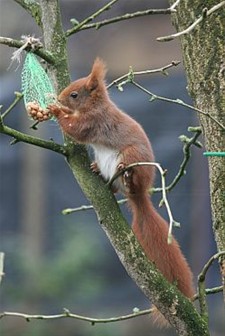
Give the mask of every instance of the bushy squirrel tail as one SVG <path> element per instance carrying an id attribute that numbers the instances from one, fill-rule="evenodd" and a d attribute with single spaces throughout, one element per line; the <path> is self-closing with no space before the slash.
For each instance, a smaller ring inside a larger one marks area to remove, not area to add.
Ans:
<path id="1" fill-rule="evenodd" d="M 194 294 L 194 290 L 192 282 L 192 273 L 188 264 L 183 254 L 182 253 L 178 243 L 174 237 L 173 237 L 171 245 L 167 243 L 168 232 L 168 224 L 157 212 L 152 203 L 147 192 L 146 193 L 134 194 L 128 196 L 129 202 L 133 215 L 133 219 L 132 228 L 146 255 L 156 266 L 169 282 L 177 285 L 178 288 L 186 297 L 191 298 Z M 168 323 L 160 312 L 155 308 L 153 315 L 153 319 L 157 325 L 164 326 L 168 326 Z"/>

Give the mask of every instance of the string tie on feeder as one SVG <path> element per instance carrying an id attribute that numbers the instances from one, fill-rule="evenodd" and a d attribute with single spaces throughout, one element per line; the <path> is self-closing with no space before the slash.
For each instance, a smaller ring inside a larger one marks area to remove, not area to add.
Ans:
<path id="1" fill-rule="evenodd" d="M 20 48 L 14 51 L 11 58 L 11 62 L 9 68 L 12 64 L 12 63 L 16 61 L 18 63 L 18 67 L 21 62 L 23 50 L 32 51 L 39 49 L 43 47 L 43 45 L 40 40 L 40 39 L 30 35 L 22 35 L 21 37 L 21 41 L 23 44 Z"/>

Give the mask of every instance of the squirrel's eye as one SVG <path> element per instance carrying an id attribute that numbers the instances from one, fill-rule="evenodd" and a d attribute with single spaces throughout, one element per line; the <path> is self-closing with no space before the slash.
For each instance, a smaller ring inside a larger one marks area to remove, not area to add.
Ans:
<path id="1" fill-rule="evenodd" d="M 77 98 L 78 94 L 78 92 L 74 91 L 75 92 L 71 92 L 70 97 L 75 98 L 73 99 Z"/>

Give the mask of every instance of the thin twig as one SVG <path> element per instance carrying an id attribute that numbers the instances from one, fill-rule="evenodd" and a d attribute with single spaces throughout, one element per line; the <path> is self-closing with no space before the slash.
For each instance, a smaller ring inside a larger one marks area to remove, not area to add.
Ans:
<path id="1" fill-rule="evenodd" d="M 136 82 L 137 81 L 132 80 L 131 83 L 135 86 L 137 87 L 144 92 L 151 96 L 151 97 L 150 101 L 159 100 L 180 105 L 192 110 L 193 110 L 209 118 L 215 122 L 221 129 L 225 131 L 225 126 L 219 121 L 215 118 L 209 113 L 201 110 L 188 104 L 183 101 L 179 99 L 172 99 L 160 96 L 153 93 L 148 90 Z"/>
<path id="2" fill-rule="evenodd" d="M 213 255 L 204 266 L 202 270 L 198 276 L 198 289 L 199 303 L 200 307 L 201 315 L 205 321 L 208 321 L 208 312 L 206 300 L 206 297 L 205 280 L 207 272 L 214 261 L 225 255 L 225 251 L 221 251 Z"/>
<path id="3" fill-rule="evenodd" d="M 93 325 L 99 323 L 110 323 L 115 322 L 122 321 L 145 315 L 150 315 L 148 314 L 152 313 L 153 309 L 149 309 L 135 312 L 131 314 L 116 317 L 101 319 L 93 318 L 79 315 L 71 313 L 68 309 L 64 309 L 64 312 L 60 314 L 50 315 L 34 315 L 22 313 L 12 312 L 7 312 L 7 311 L 0 314 L 0 318 L 2 318 L 8 316 L 15 317 L 19 317 L 24 319 L 27 321 L 34 319 L 49 320 L 67 318 L 72 318 L 84 321 L 89 322 Z"/>
<path id="4" fill-rule="evenodd" d="M 172 241 L 172 230 L 173 226 L 180 226 L 180 224 L 174 220 L 172 214 L 167 198 L 166 192 L 165 175 L 166 171 L 163 170 L 159 163 L 153 162 L 138 162 L 129 165 L 124 168 L 120 170 L 112 177 L 108 183 L 110 187 L 112 184 L 117 178 L 128 170 L 135 167 L 142 166 L 155 166 L 159 171 L 161 176 L 162 194 L 162 199 L 160 203 L 160 207 L 163 203 L 164 204 L 167 210 L 168 215 L 169 219 L 169 225 L 168 236 L 167 240 L 169 245 Z"/>
<path id="5" fill-rule="evenodd" d="M 44 60 L 49 64 L 54 65 L 55 63 L 55 59 L 50 52 L 42 48 L 41 48 L 33 51 L 33 52 Z M 20 40 L 17 40 L 10 38 L 0 36 L 0 44 L 6 45 L 10 47 L 19 48 L 21 48 L 24 44 L 24 42 Z"/>
<path id="6" fill-rule="evenodd" d="M 75 212 L 91 210 L 95 208 L 91 205 L 82 205 L 82 206 L 74 208 L 67 208 L 62 210 L 62 213 L 63 215 L 67 215 Z M 120 199 L 122 200 L 118 200 L 117 203 L 121 205 L 122 204 L 126 203 L 127 201 L 127 199 Z"/>
<path id="7" fill-rule="evenodd" d="M 71 214 L 71 213 L 80 211 L 84 211 L 88 210 L 93 209 L 93 206 L 91 205 L 82 205 L 82 206 L 75 208 L 67 208 L 62 210 L 62 214 L 65 215 Z"/>
<path id="8" fill-rule="evenodd" d="M 172 67 L 178 66 L 180 63 L 180 61 L 172 61 L 171 63 L 162 67 L 155 69 L 139 71 L 133 71 L 133 70 L 131 67 L 128 73 L 123 75 L 116 79 L 107 86 L 107 89 L 111 88 L 114 85 L 118 85 L 120 82 L 125 80 L 126 79 L 130 80 L 130 76 L 132 76 L 134 79 L 134 76 L 140 75 L 144 75 L 151 74 L 160 73 L 167 74 L 166 70 Z"/>
<path id="9" fill-rule="evenodd" d="M 83 27 L 91 21 L 93 20 L 102 13 L 107 10 L 110 9 L 111 6 L 119 0 L 113 0 L 101 8 L 85 19 L 81 22 L 79 23 L 74 27 L 66 32 L 66 35 L 67 37 L 81 30 L 82 28 Z"/>
<path id="10" fill-rule="evenodd" d="M 223 291 L 223 286 L 217 286 L 219 287 L 209 288 L 205 289 L 205 293 L 206 295 L 215 294 L 219 293 Z M 198 299 L 199 299 L 199 293 L 196 293 L 192 298 L 191 300 L 194 302 L 195 301 Z"/>
<path id="11" fill-rule="evenodd" d="M 169 8 L 165 9 L 150 9 L 142 11 L 138 11 L 133 13 L 129 13 L 119 16 L 108 19 L 101 21 L 95 23 L 82 25 L 78 30 L 77 27 L 79 24 L 73 28 L 70 29 L 66 31 L 65 36 L 68 37 L 73 34 L 79 31 L 84 30 L 95 28 L 95 29 L 99 29 L 103 26 L 118 22 L 135 18 L 149 15 L 166 14 L 170 14 L 177 11 L 174 9 Z M 89 18 L 85 19 L 88 20 L 88 19 Z"/>
<path id="12" fill-rule="evenodd" d="M 22 98 L 23 96 L 23 94 L 19 92 L 15 92 L 15 96 L 16 96 L 13 102 L 12 103 L 1 116 L 3 120 L 12 110 Z"/>
<path id="13" fill-rule="evenodd" d="M 165 42 L 173 40 L 176 38 L 189 33 L 204 19 L 220 8 L 224 6 L 225 6 L 225 1 L 223 1 L 214 6 L 209 10 L 206 8 L 203 9 L 202 16 L 201 16 L 187 28 L 184 30 L 180 32 L 173 34 L 161 37 L 159 37 L 155 40 L 162 42 Z"/>
<path id="14" fill-rule="evenodd" d="M 197 143 L 197 138 L 201 135 L 202 131 L 200 127 L 190 127 L 189 126 L 188 131 L 195 132 L 195 135 L 191 138 L 186 138 L 188 137 L 182 138 L 184 137 L 180 136 L 181 141 L 185 142 L 184 143 L 183 151 L 184 155 L 184 157 L 177 174 L 171 183 L 166 187 L 166 191 L 171 191 L 176 185 L 179 181 L 181 177 L 185 174 L 185 171 L 186 167 L 191 155 L 190 149 L 192 145 L 195 145 L 199 147 L 203 146 L 198 142 Z"/>
<path id="15" fill-rule="evenodd" d="M 48 141 L 35 137 L 29 135 L 18 131 L 9 127 L 5 125 L 4 125 L 2 117 L 0 115 L 0 133 L 8 135 L 14 137 L 14 141 L 10 144 L 14 144 L 18 142 L 22 142 L 34 145 L 43 148 L 48 149 L 63 155 L 65 156 L 67 155 L 67 151 L 65 147 L 66 146 L 60 145 L 52 141 Z"/>
<path id="16" fill-rule="evenodd" d="M 220 257 L 225 255 L 225 251 L 220 251 L 222 252 L 219 252 L 213 255 L 204 266 L 200 274 L 199 275 L 199 280 L 200 282 L 205 280 L 206 274 L 208 271 L 210 267 L 214 261 L 220 258 Z"/>
<path id="17" fill-rule="evenodd" d="M 41 315 L 43 314 L 34 315 L 23 313 L 6 311 L 0 314 L 0 319 L 6 317 L 17 317 L 25 319 L 28 322 L 33 319 L 50 320 L 60 319 L 65 318 L 71 318 L 83 321 L 89 322 L 93 325 L 97 324 L 98 323 L 109 323 L 123 321 L 135 318 L 137 317 L 151 314 L 153 311 L 152 307 L 151 309 L 142 310 L 138 310 L 133 313 L 127 315 L 123 315 L 118 317 L 106 318 L 102 318 L 98 319 L 71 313 L 68 309 L 64 309 L 64 312 L 60 314 L 50 315 Z M 205 290 L 205 291 L 207 295 L 218 293 L 222 291 L 223 287 L 219 286 L 220 287 L 210 288 Z M 192 301 L 194 301 L 198 299 L 198 293 L 196 293 L 192 299 Z"/>

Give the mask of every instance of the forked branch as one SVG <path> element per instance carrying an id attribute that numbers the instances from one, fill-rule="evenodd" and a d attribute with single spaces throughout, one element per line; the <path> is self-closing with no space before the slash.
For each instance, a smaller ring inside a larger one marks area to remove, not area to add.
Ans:
<path id="1" fill-rule="evenodd" d="M 210 15 L 222 7 L 225 6 L 225 1 L 223 1 L 214 6 L 210 9 L 204 8 L 202 12 L 202 15 L 188 27 L 184 30 L 177 33 L 157 38 L 157 41 L 164 42 L 170 41 L 174 39 L 183 35 L 191 33 L 192 30 L 200 23 Z"/>

